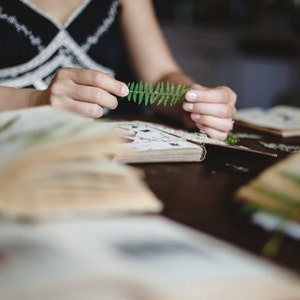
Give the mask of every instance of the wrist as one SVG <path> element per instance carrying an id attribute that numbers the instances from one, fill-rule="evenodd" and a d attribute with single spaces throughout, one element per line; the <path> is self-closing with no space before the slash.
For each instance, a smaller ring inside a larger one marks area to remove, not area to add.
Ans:
<path id="1" fill-rule="evenodd" d="M 46 92 L 45 90 L 41 90 L 31 89 L 27 91 L 30 93 L 28 99 L 28 105 L 29 107 L 38 106 L 47 105 L 49 104 L 48 97 L 46 97 Z"/>

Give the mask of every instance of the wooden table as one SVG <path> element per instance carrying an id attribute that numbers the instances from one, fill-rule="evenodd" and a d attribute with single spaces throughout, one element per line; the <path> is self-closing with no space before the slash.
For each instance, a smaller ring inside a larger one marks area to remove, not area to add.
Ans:
<path id="1" fill-rule="evenodd" d="M 255 225 L 241 212 L 241 208 L 234 199 L 233 195 L 237 188 L 248 182 L 265 169 L 291 153 L 271 150 L 261 145 L 258 140 L 246 139 L 240 143 L 260 150 L 274 152 L 278 154 L 277 158 L 213 146 L 207 146 L 207 157 L 202 163 L 174 163 L 140 164 L 136 166 L 144 170 L 146 177 L 146 181 L 151 189 L 164 204 L 162 215 L 186 225 L 231 243 L 258 255 L 263 257 L 262 250 L 267 241 L 274 235 Z M 265 257 L 267 259 L 296 271 L 300 273 L 300 242 L 284 236 L 279 252 L 276 257 Z M 290 145 L 300 145 L 300 137 L 285 139 L 252 131 L 241 127 L 235 126 L 234 132 L 243 132 L 259 134 L 262 141 Z"/>

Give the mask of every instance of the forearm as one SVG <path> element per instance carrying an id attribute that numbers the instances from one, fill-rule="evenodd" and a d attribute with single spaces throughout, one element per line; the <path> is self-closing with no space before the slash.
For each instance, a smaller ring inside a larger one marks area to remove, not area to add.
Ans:
<path id="1" fill-rule="evenodd" d="M 185 85 L 183 86 L 190 87 L 193 83 L 194 85 L 194 81 L 184 73 L 179 70 L 175 72 L 169 73 L 161 77 L 158 81 L 161 81 L 173 83 L 176 85 L 179 84 Z"/>
<path id="2" fill-rule="evenodd" d="M 185 112 L 182 108 L 182 105 L 184 101 L 184 97 L 182 100 L 177 102 L 175 106 L 170 107 L 170 106 L 159 105 L 159 106 L 154 104 L 152 107 L 153 111 L 166 117 L 177 121 L 184 125 L 185 127 L 190 128 L 195 128 L 195 124 L 191 121 L 189 113 Z M 169 73 L 161 77 L 158 81 L 159 81 L 174 83 L 176 87 L 176 85 L 181 84 L 188 88 L 192 86 L 194 82 L 192 79 L 182 72 L 178 71 L 179 72 L 175 72 Z"/>
<path id="3" fill-rule="evenodd" d="M 0 86 L 0 111 L 3 111 L 19 109 L 29 107 L 37 106 L 45 104 L 42 97 L 42 92 L 38 90 L 32 89 L 17 88 Z"/>

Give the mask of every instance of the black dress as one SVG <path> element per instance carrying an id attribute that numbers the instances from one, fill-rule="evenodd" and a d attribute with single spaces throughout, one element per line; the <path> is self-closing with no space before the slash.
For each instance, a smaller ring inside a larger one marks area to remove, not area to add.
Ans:
<path id="1" fill-rule="evenodd" d="M 0 0 L 0 85 L 19 87 L 33 87 L 37 89 L 43 89 L 47 87 L 57 70 L 62 67 L 75 67 L 99 70 L 114 75 L 119 67 L 123 52 L 123 46 L 120 32 L 119 19 L 121 6 L 118 0 L 85 0 L 82 4 L 69 18 L 64 25 L 44 14 L 25 0 Z"/>

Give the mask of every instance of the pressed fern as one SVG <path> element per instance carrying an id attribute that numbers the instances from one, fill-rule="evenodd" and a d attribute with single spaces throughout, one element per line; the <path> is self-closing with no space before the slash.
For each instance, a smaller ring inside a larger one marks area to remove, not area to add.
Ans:
<path id="1" fill-rule="evenodd" d="M 176 87 L 174 83 L 166 82 L 167 83 L 162 82 L 158 82 L 154 89 L 153 83 L 145 83 L 141 81 L 139 82 L 132 82 L 128 83 L 129 93 L 127 96 L 128 101 L 132 101 L 140 105 L 143 103 L 145 105 L 152 104 L 156 103 L 158 105 L 162 104 L 166 106 L 168 104 L 171 106 L 176 104 L 180 100 L 182 99 L 184 95 L 189 89 L 182 85 L 183 84 L 178 84 Z"/>

